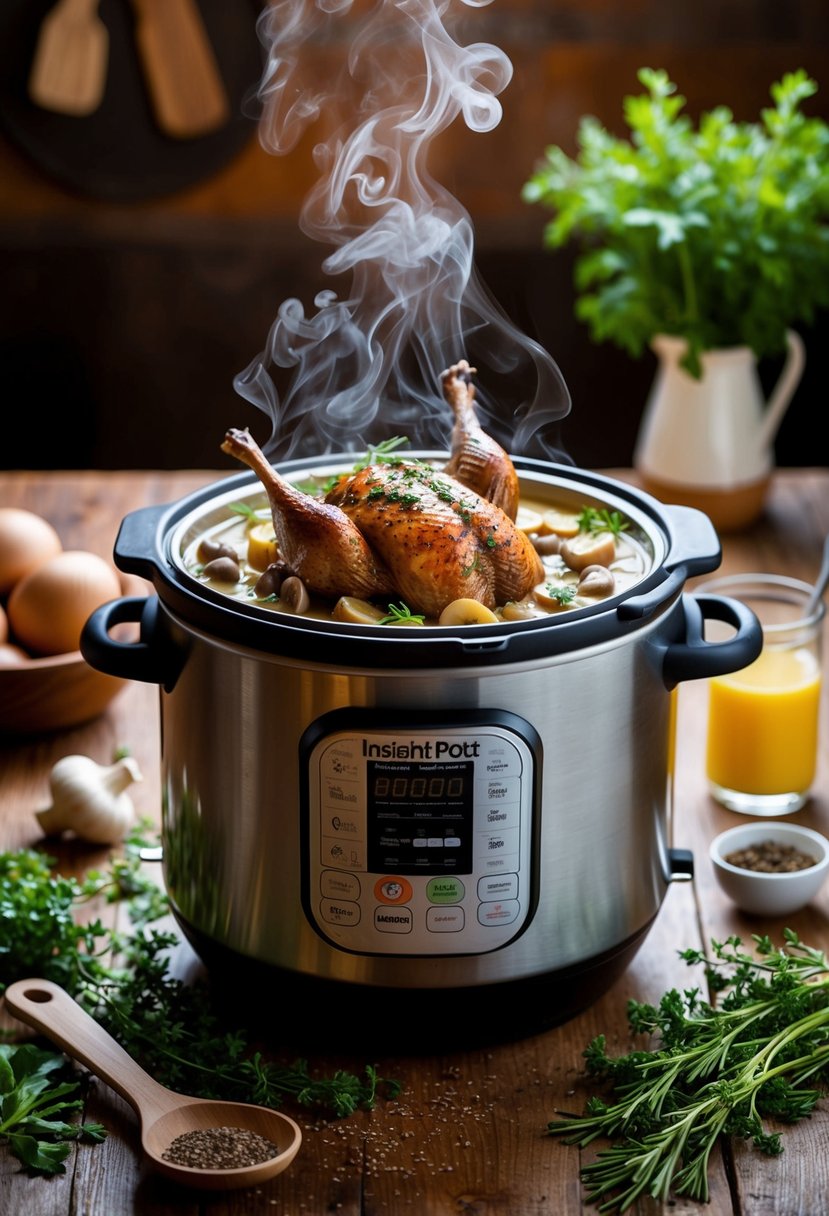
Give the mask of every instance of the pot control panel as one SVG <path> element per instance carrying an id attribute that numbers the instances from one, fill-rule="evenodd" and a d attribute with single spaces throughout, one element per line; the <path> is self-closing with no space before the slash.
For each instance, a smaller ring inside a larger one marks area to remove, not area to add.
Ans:
<path id="1" fill-rule="evenodd" d="M 504 946 L 521 932 L 536 905 L 537 802 L 540 774 L 540 741 L 530 723 L 506 711 L 463 711 L 450 715 L 362 709 L 338 710 L 316 721 L 303 736 L 300 761 L 303 792 L 303 902 L 307 917 L 324 938 L 340 949 L 369 954 L 432 955 L 483 953 Z"/>

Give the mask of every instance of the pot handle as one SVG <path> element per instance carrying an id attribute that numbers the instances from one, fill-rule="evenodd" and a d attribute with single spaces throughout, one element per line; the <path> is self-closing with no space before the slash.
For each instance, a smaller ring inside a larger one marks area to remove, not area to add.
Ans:
<path id="1" fill-rule="evenodd" d="M 682 599 L 686 628 L 684 641 L 669 643 L 665 649 L 662 664 L 662 677 L 667 688 L 671 689 L 681 681 L 721 675 L 740 670 L 755 660 L 761 652 L 763 641 L 762 627 L 755 613 L 743 603 L 732 598 L 705 594 L 697 596 L 684 595 Z M 704 636 L 705 620 L 718 620 L 734 627 L 736 633 L 725 640 L 716 642 L 707 641 Z"/>
<path id="2" fill-rule="evenodd" d="M 104 673 L 127 679 L 162 685 L 169 690 L 180 671 L 182 661 L 176 660 L 172 646 L 160 644 L 157 623 L 159 602 L 156 596 L 143 597 L 125 597 L 107 602 L 95 610 L 87 620 L 81 633 L 80 648 L 82 655 L 91 666 Z M 140 622 L 140 640 L 136 642 L 122 642 L 110 637 L 110 631 L 116 624 Z"/>

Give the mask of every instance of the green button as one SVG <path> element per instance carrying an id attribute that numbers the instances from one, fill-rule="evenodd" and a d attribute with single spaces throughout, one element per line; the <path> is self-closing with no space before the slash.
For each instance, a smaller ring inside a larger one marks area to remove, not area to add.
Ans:
<path id="1" fill-rule="evenodd" d="M 465 889 L 461 880 L 455 877 L 432 878 L 427 884 L 426 889 L 427 898 L 431 904 L 452 904 L 460 902 L 464 897 Z"/>

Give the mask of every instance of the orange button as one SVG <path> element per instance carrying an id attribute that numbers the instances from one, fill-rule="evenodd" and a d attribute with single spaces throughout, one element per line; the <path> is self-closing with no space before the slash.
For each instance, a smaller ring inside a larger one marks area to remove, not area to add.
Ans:
<path id="1" fill-rule="evenodd" d="M 375 897 L 380 901 L 387 904 L 405 904 L 411 901 L 413 892 L 411 884 L 404 877 L 396 876 L 385 876 L 376 882 L 374 888 Z"/>

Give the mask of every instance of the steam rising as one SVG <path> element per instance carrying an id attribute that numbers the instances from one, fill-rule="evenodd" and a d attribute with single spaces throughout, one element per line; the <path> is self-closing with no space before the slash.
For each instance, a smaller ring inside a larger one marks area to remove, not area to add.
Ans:
<path id="1" fill-rule="evenodd" d="M 296 297 L 283 301 L 263 351 L 234 381 L 236 391 L 271 417 L 272 431 L 267 450 L 271 458 L 359 448 L 395 434 L 407 435 L 414 448 L 446 447 L 452 419 L 440 393 L 440 373 L 463 357 L 475 366 L 482 420 L 514 452 L 567 459 L 552 451 L 544 432 L 570 411 L 569 395 L 557 366 L 544 349 L 519 331 L 489 294 L 475 271 L 472 220 L 457 199 L 430 176 L 426 164 L 431 141 L 460 115 L 473 133 L 497 127 L 503 113 L 498 97 L 513 76 L 511 62 L 497 47 L 484 43 L 459 46 L 441 20 L 448 9 L 483 7 L 490 0 L 379 0 L 371 5 L 352 0 L 272 0 L 259 17 L 258 33 L 268 57 L 258 91 L 263 110 L 259 128 L 260 143 L 276 156 L 292 151 L 313 124 L 326 135 L 312 153 L 320 177 L 302 205 L 301 231 L 332 249 L 321 265 L 326 274 L 351 277 L 347 299 L 328 289 L 317 296 L 310 316 Z M 530 396 L 505 408 L 500 387 L 531 384 Z M 291 370 L 289 388 L 281 400 L 268 366 Z M 322 61 L 339 67 L 328 79 L 314 78 Z"/>

